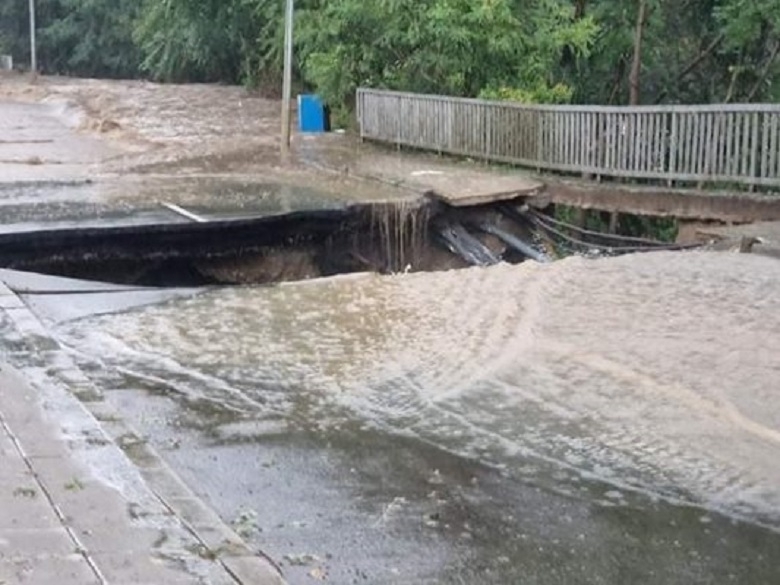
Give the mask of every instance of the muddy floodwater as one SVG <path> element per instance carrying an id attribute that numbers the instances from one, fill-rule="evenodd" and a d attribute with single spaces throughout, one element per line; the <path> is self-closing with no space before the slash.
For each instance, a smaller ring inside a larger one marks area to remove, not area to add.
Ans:
<path id="1" fill-rule="evenodd" d="M 780 262 L 743 254 L 650 253 L 598 261 L 571 258 L 560 262 L 391 276 L 358 275 L 275 286 L 212 289 L 121 312 L 59 321 L 55 328 L 105 394 L 163 455 L 176 471 L 228 521 L 281 565 L 290 583 L 520 583 L 780 583 L 780 295 Z"/>

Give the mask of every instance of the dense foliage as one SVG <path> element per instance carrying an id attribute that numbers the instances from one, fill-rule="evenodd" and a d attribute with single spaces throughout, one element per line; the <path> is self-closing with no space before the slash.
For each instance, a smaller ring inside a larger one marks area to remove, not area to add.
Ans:
<path id="1" fill-rule="evenodd" d="M 575 100 L 583 102 L 622 103 L 630 102 L 630 77 L 638 31 L 642 33 L 639 76 L 641 103 L 675 103 L 747 101 L 777 101 L 780 97 L 780 63 L 777 58 L 780 45 L 780 0 L 577 0 L 578 14 L 591 16 L 600 25 L 590 58 L 567 64 L 565 78 L 575 87 Z M 643 7 L 645 13 L 641 23 L 638 18 Z"/>
<path id="2" fill-rule="evenodd" d="M 356 87 L 362 85 L 531 102 L 652 103 L 747 101 L 776 101 L 780 99 L 780 0 L 296 0 L 296 46 L 298 82 L 320 91 L 333 105 L 348 103 Z M 39 61 L 44 71 L 84 76 L 145 77 L 169 81 L 218 81 L 276 88 L 281 62 L 283 0 L 36 0 L 39 26 Z M 27 0 L 4 0 L 0 5 L 0 52 L 10 52 L 20 64 L 29 59 Z"/>
<path id="3" fill-rule="evenodd" d="M 101 77 L 130 77 L 138 75 L 138 65 L 141 54 L 131 35 L 139 13 L 138 0 L 36 0 L 36 9 L 38 20 L 38 60 L 46 72 Z M 11 53 L 17 63 L 28 62 L 30 53 L 29 40 L 29 17 L 27 0 L 5 0 L 0 6 L 0 53 Z"/>
<path id="4" fill-rule="evenodd" d="M 568 48 L 578 59 L 586 55 L 596 27 L 591 18 L 575 20 L 573 10 L 563 0 L 433 0 L 426 2 L 415 0 L 330 0 L 301 12 L 299 44 L 306 77 L 326 95 L 341 101 L 352 94 L 358 85 L 380 86 L 423 92 L 434 92 L 455 95 L 469 95 L 506 90 L 522 91 L 526 99 L 531 101 L 551 95 L 556 84 L 554 71 Z"/>

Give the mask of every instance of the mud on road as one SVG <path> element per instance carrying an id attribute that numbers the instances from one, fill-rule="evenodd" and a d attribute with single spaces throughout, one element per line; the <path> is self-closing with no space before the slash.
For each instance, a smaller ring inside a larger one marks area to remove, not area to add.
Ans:
<path id="1" fill-rule="evenodd" d="M 169 85 L 132 81 L 115 81 L 41 77 L 33 85 L 24 77 L 4 76 L 0 88 L 0 100 L 61 105 L 63 112 L 63 119 L 80 134 L 98 136 L 113 144 L 130 151 L 126 157 L 106 164 L 105 169 L 123 171 L 140 167 L 172 169 L 178 164 L 183 171 L 187 166 L 186 159 L 215 157 L 213 169 L 218 168 L 218 156 L 225 157 L 224 165 L 229 165 L 228 157 L 235 152 L 254 153 L 246 159 L 261 164 L 278 162 L 278 102 L 253 96 L 242 88 L 214 85 Z"/>
<path id="2" fill-rule="evenodd" d="M 522 265 L 380 277 L 363 275 L 267 287 L 227 288 L 110 315 L 65 319 L 55 327 L 111 402 L 126 413 L 185 479 L 227 519 L 245 527 L 254 542 L 281 562 L 292 584 L 323 577 L 338 583 L 642 583 L 777 582 L 780 547 L 780 477 L 775 464 L 780 443 L 780 403 L 775 395 L 780 349 L 779 263 L 742 254 L 648 253 L 596 261 L 572 258 L 551 265 Z M 45 299 L 50 320 L 57 321 L 57 310 Z"/>
<path id="3" fill-rule="evenodd" d="M 290 582 L 379 583 L 775 583 L 780 581 L 780 478 L 776 464 L 780 438 L 780 406 L 776 394 L 780 349 L 779 264 L 769 259 L 735 254 L 657 253 L 596 261 L 574 258 L 546 266 L 526 264 L 430 274 L 364 275 L 264 287 L 245 286 L 176 293 L 146 306 L 133 296 L 29 295 L 26 300 L 73 351 L 106 400 L 123 412 L 189 484 L 229 522 L 282 564 Z M 0 208 L 5 230 L 45 224 L 160 219 L 160 201 L 171 201 L 208 216 L 273 211 L 406 196 L 392 188 L 278 163 L 276 104 L 235 88 L 42 78 L 37 85 L 3 77 L 0 100 L 18 113 L 0 120 L 16 136 L 13 155 L 0 164 Z"/>
<path id="4" fill-rule="evenodd" d="M 349 201 L 392 200 L 411 196 L 390 186 L 353 179 L 338 173 L 322 172 L 298 158 L 281 165 L 279 151 L 280 103 L 256 96 L 242 88 L 214 85 L 166 85 L 135 81 L 115 81 L 41 77 L 32 85 L 26 77 L 0 76 L 0 127 L 3 137 L 0 147 L 0 208 L 5 224 L 61 221 L 72 222 L 147 215 L 159 218 L 161 200 L 196 209 L 203 214 L 247 214 L 337 204 Z M 332 137 L 324 147 L 348 152 L 356 146 L 349 137 Z M 297 137 L 302 147 L 307 139 Z"/>

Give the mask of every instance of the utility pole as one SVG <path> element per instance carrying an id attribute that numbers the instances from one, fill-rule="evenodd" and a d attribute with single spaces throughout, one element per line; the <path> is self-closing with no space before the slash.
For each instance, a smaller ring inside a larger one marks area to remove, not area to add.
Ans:
<path id="1" fill-rule="evenodd" d="M 281 148 L 282 158 L 288 158 L 290 151 L 291 117 L 292 83 L 293 36 L 294 0 L 286 0 L 285 33 L 284 62 L 282 109 Z"/>
<path id="2" fill-rule="evenodd" d="M 37 73 L 37 60 L 36 37 L 36 23 L 35 4 L 35 0 L 29 0 L 30 37 L 31 61 L 30 65 L 33 77 L 35 77 Z"/>

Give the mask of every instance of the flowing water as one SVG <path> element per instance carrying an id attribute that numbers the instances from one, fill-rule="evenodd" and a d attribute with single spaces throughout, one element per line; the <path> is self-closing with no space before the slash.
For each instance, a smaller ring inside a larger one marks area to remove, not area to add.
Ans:
<path id="1" fill-rule="evenodd" d="M 780 465 L 780 296 L 780 263 L 747 255 L 692 252 L 647 254 L 593 261 L 575 258 L 544 265 L 530 263 L 398 276 L 355 275 L 275 286 L 222 288 L 129 311 L 60 322 L 57 333 L 81 356 L 82 365 L 186 479 L 228 519 L 253 509 L 259 526 L 249 537 L 283 563 L 292 584 L 328 576 L 335 583 L 780 583 Z"/>

